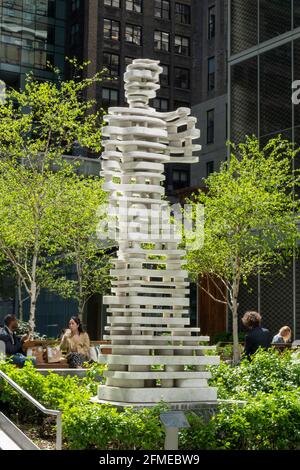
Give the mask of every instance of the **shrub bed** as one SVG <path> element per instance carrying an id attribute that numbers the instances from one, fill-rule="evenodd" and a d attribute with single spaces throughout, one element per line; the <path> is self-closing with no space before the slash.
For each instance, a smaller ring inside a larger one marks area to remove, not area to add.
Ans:
<path id="1" fill-rule="evenodd" d="M 218 397 L 222 399 L 247 399 L 255 395 L 259 392 L 271 393 L 277 390 L 284 391 L 291 391 L 300 387 L 300 353 L 294 352 L 290 350 L 281 353 L 271 348 L 267 351 L 260 350 L 253 356 L 250 363 L 246 358 L 241 362 L 239 366 L 234 367 L 222 361 L 218 367 L 211 367 L 212 377 L 209 382 L 211 386 L 218 386 Z"/>
<path id="2" fill-rule="evenodd" d="M 288 450 L 300 448 L 300 358 L 289 351 L 281 354 L 273 350 L 265 352 L 259 351 L 250 363 L 245 359 L 239 366 L 233 367 L 221 362 L 220 367 L 212 367 L 212 378 L 209 383 L 219 388 L 219 398 L 247 400 L 245 406 L 240 407 L 235 404 L 220 405 L 218 411 L 208 423 L 194 413 L 189 413 L 188 417 L 191 427 L 180 432 L 179 443 L 181 449 L 198 450 L 206 449 L 259 450 L 271 449 Z M 1 362 L 0 368 L 48 408 L 63 410 L 63 432 L 66 449 L 127 449 L 159 450 L 164 448 L 164 430 L 159 417 L 161 411 L 168 409 L 168 405 L 162 403 L 153 408 L 136 410 L 130 408 L 120 411 L 110 406 L 90 403 L 90 399 L 96 392 L 95 374 L 101 374 L 98 366 L 91 368 L 86 378 L 62 377 L 54 373 L 44 376 L 38 373 L 30 363 L 21 370 L 8 363 Z M 19 421 L 37 425 L 41 424 L 41 417 L 28 402 L 13 390 L 11 386 L 0 380 L 0 401 L 4 404 L 11 415 L 17 415 Z"/>
<path id="3" fill-rule="evenodd" d="M 231 405 L 221 406 L 219 411 L 206 425 L 200 417 L 193 414 L 188 417 L 192 428 L 182 431 L 180 441 L 182 449 L 197 450 L 209 449 L 228 450 L 294 450 L 300 448 L 300 389 L 292 392 L 275 392 L 269 395 L 260 391 L 256 397 L 251 397 L 245 406 Z"/>

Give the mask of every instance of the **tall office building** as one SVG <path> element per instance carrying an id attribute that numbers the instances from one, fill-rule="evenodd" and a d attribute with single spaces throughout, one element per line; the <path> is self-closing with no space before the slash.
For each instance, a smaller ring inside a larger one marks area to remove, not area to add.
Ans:
<path id="1" fill-rule="evenodd" d="M 230 138 L 236 142 L 244 140 L 246 134 L 257 134 L 262 144 L 279 133 L 286 138 L 300 145 L 300 105 L 292 105 L 292 81 L 300 79 L 300 2 L 296 0 L 230 0 L 229 5 L 229 23 L 230 45 L 228 60 L 229 90 L 229 118 Z M 284 276 L 275 276 L 269 279 L 254 278 L 251 282 L 252 294 L 243 288 L 240 297 L 240 309 L 241 313 L 247 309 L 258 309 L 264 317 L 264 324 L 274 332 L 285 323 L 293 328 L 295 337 L 299 338 L 300 332 L 300 263 L 296 256 Z M 299 168 L 300 162 L 299 157 L 294 164 Z"/>
<path id="2" fill-rule="evenodd" d="M 256 134 L 263 144 L 279 133 L 286 138 L 300 145 L 300 105 L 292 105 L 292 82 L 300 79 L 300 3 L 296 0 L 228 0 L 215 2 L 211 0 L 195 1 L 198 27 L 193 34 L 193 43 L 196 47 L 194 55 L 196 61 L 194 65 L 199 77 L 197 85 L 201 91 L 192 96 L 193 114 L 197 115 L 200 122 L 202 151 L 199 164 L 192 170 L 190 182 L 192 189 L 204 186 L 203 179 L 213 171 L 217 171 L 220 163 L 226 159 L 226 148 L 225 143 L 227 138 L 236 142 L 243 141 L 246 134 Z M 240 295 L 240 314 L 249 309 L 261 310 L 265 324 L 274 333 L 285 323 L 293 327 L 294 337 L 300 337 L 300 260 L 294 257 L 290 266 L 282 276 L 277 275 L 266 279 L 259 276 L 250 280 L 251 292 L 243 286 Z M 201 328 L 206 333 L 212 334 L 226 328 L 231 329 L 230 316 L 223 307 L 209 299 L 206 294 L 199 290 L 198 295 L 198 315 Z M 296 169 L 300 167 L 300 157 L 295 162 Z M 227 65 L 227 70 L 223 67 L 227 60 Z"/>
<path id="3" fill-rule="evenodd" d="M 214 171 L 218 171 L 222 162 L 226 159 L 227 117 L 227 49 L 228 38 L 227 31 L 227 0 L 193 0 L 195 20 L 193 25 L 192 40 L 193 73 L 192 96 L 192 114 L 198 118 L 198 127 L 201 132 L 199 142 L 202 147 L 200 154 L 199 163 L 194 164 L 190 171 L 190 188 L 184 188 L 178 192 L 182 200 L 198 189 L 205 187 L 205 178 Z M 216 333 L 226 330 L 228 322 L 225 308 L 222 304 L 214 302 L 201 288 L 193 284 L 194 292 L 192 297 L 194 301 L 197 321 L 203 333 L 212 336 Z"/>
<path id="4" fill-rule="evenodd" d="M 194 2 L 195 7 L 196 25 L 193 36 L 194 77 L 192 102 L 193 106 L 193 113 L 198 119 L 198 124 L 201 132 L 200 143 L 202 147 L 201 156 L 198 164 L 191 169 L 191 188 L 204 187 L 204 179 L 211 173 L 218 170 L 221 163 L 226 159 L 227 117 L 227 16 L 227 0 L 198 0 Z"/>
<path id="5" fill-rule="evenodd" d="M 54 80 L 54 75 L 47 67 L 47 62 L 58 67 L 63 71 L 64 67 L 65 23 L 65 2 L 62 0 L 0 0 L 0 80 L 4 81 L 8 86 L 19 88 L 24 86 L 26 74 L 33 71 L 35 76 L 42 80 Z"/>

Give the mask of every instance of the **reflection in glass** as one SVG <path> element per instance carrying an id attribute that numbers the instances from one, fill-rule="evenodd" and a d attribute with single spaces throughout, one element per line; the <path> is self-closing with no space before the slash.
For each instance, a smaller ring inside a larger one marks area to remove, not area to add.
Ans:
<path id="1" fill-rule="evenodd" d="M 23 65 L 33 66 L 34 64 L 34 50 L 30 49 L 22 48 L 21 57 L 21 61 Z"/>
<path id="2" fill-rule="evenodd" d="M 18 46 L 7 44 L 0 44 L 0 51 L 1 61 L 5 63 L 7 63 L 19 65 L 20 63 L 20 49 Z"/>
<path id="3" fill-rule="evenodd" d="M 1 34 L 0 37 L 0 62 L 15 65 L 22 65 L 36 69 L 45 69 L 47 61 L 53 64 L 62 61 L 60 57 L 56 60 L 59 50 L 63 55 L 64 43 L 64 30 L 62 20 L 61 25 L 56 23 L 56 18 L 63 20 L 64 16 L 59 10 L 56 0 L 1 0 L 0 15 Z M 54 47 L 59 47 L 56 52 Z"/>

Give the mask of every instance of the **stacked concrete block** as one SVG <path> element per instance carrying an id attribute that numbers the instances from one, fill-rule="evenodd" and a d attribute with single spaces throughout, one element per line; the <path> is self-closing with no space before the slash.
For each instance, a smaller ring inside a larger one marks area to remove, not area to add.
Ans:
<path id="1" fill-rule="evenodd" d="M 106 339 L 111 341 L 112 354 L 101 356 L 101 361 L 108 364 L 108 370 L 104 372 L 107 384 L 99 386 L 98 397 L 100 401 L 128 403 L 156 403 L 162 400 L 171 403 L 214 401 L 217 397 L 216 389 L 208 386 L 207 380 L 210 376 L 205 366 L 219 364 L 219 357 L 204 354 L 204 350 L 214 349 L 206 344 L 210 339 L 206 336 L 199 336 L 199 328 L 190 328 L 189 307 L 189 286 L 187 273 L 183 268 L 185 251 L 178 248 L 178 242 L 162 224 L 163 215 L 168 208 L 163 185 L 164 179 L 164 165 L 171 162 L 195 163 L 199 159 L 192 154 L 200 147 L 193 144 L 193 139 L 199 138 L 199 132 L 195 127 L 196 119 L 190 116 L 190 109 L 180 108 L 174 112 L 160 113 L 149 105 L 149 100 L 155 97 L 162 68 L 157 61 L 138 59 L 127 67 L 125 75 L 125 91 L 129 107 L 111 107 L 105 118 L 107 125 L 102 132 L 105 136 L 101 175 L 106 179 L 102 188 L 110 193 L 109 213 L 117 213 L 116 238 L 120 246 L 111 273 L 113 278 L 111 294 L 103 299 L 108 306 L 108 322 Z"/>

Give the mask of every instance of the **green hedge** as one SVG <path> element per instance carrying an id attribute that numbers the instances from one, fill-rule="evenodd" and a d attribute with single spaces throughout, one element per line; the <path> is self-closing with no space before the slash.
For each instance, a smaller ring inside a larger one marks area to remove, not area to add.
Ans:
<path id="1" fill-rule="evenodd" d="M 164 430 L 160 422 L 159 415 L 161 411 L 168 408 L 164 405 L 159 405 L 153 408 L 147 409 L 146 408 L 136 411 L 129 408 L 119 413 L 116 408 L 106 405 L 89 404 L 82 407 L 76 406 L 71 407 L 64 413 L 63 426 L 63 430 L 64 436 L 67 440 L 70 449 L 102 449 L 133 450 L 140 449 L 147 450 L 164 448 Z"/>
<path id="2" fill-rule="evenodd" d="M 35 398 L 48 408 L 63 410 L 63 434 L 67 447 L 71 449 L 163 449 L 164 439 L 164 430 L 160 422 L 159 415 L 161 411 L 167 409 L 167 405 L 161 404 L 153 408 L 136 411 L 129 408 L 123 412 L 119 412 L 112 406 L 92 404 L 89 399 L 96 394 L 99 382 L 95 382 L 95 374 L 102 375 L 98 365 L 88 370 L 86 378 L 82 379 L 75 377 L 63 377 L 53 373 L 43 376 L 28 362 L 21 370 L 10 363 L 0 362 L 0 369 L 26 390 Z M 9 413 L 13 418 L 17 417 L 19 422 L 30 422 L 35 424 L 41 424 L 44 416 L 19 394 L 6 382 L 0 379 L 0 401 L 6 406 Z"/>
<path id="3" fill-rule="evenodd" d="M 94 375 L 97 373 L 101 375 L 101 371 L 99 371 L 99 366 L 93 368 L 88 374 L 87 378 L 79 379 L 77 376 L 73 377 L 68 376 L 64 377 L 53 372 L 45 376 L 36 371 L 35 367 L 29 362 L 22 368 L 18 368 L 8 362 L 0 361 L 0 369 L 45 406 L 54 409 L 63 409 L 73 403 L 79 404 L 88 403 L 92 395 L 96 394 L 97 384 L 94 379 Z M 14 390 L 8 383 L 0 378 L 0 400 L 9 411 L 11 415 L 17 414 L 20 421 L 33 420 L 37 421 L 41 420 L 42 416 L 31 403 Z"/>
<path id="4" fill-rule="evenodd" d="M 300 449 L 300 389 L 292 392 L 275 392 L 271 394 L 259 393 L 255 398 L 251 398 L 245 406 L 229 405 L 222 406 L 217 414 L 206 425 L 200 417 L 193 415 L 188 416 L 192 428 L 182 431 L 180 441 L 182 449 L 197 450 L 209 449 L 248 450 L 291 450 Z"/>
<path id="5" fill-rule="evenodd" d="M 252 396 L 256 396 L 258 392 L 272 393 L 277 390 L 284 391 L 291 391 L 300 387 L 300 353 L 290 351 L 290 350 L 281 353 L 274 349 L 267 350 L 269 351 L 258 350 L 250 363 L 246 358 L 239 365 L 234 367 L 223 362 L 217 367 L 211 367 L 212 377 L 209 382 L 211 386 L 218 386 L 218 397 L 222 399 L 247 399 Z"/>
<path id="6" fill-rule="evenodd" d="M 218 367 L 212 368 L 213 376 L 210 383 L 218 386 L 222 398 L 230 399 L 237 398 L 246 400 L 246 405 L 242 407 L 235 405 L 222 405 L 216 414 L 208 423 L 194 413 L 188 413 L 191 428 L 180 431 L 179 448 L 192 450 L 213 449 L 251 450 L 262 449 L 284 449 L 288 450 L 300 448 L 300 360 L 291 353 L 279 354 L 275 351 L 265 352 L 260 351 L 255 356 L 252 362 L 244 361 L 237 367 L 231 367 L 223 363 Z M 48 408 L 63 409 L 63 433 L 66 447 L 72 449 L 130 449 L 159 450 L 164 448 L 164 431 L 159 418 L 160 412 L 168 408 L 166 404 L 160 404 L 154 408 L 135 410 L 128 408 L 121 412 L 111 406 L 92 404 L 89 399 L 96 393 L 95 375 L 99 373 L 99 366 L 90 369 L 85 380 L 74 377 L 61 377 L 54 373 L 44 376 L 37 372 L 30 363 L 20 370 L 11 364 L 1 362 L 0 368 Z M 40 414 L 33 412 L 33 408 L 6 383 L 0 379 L 0 400 L 6 404 L 11 415 L 18 413 L 19 420 L 36 423 L 41 419 Z"/>

